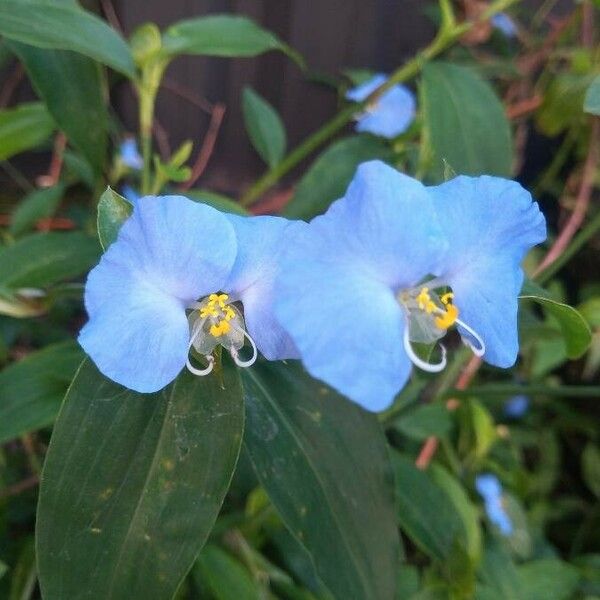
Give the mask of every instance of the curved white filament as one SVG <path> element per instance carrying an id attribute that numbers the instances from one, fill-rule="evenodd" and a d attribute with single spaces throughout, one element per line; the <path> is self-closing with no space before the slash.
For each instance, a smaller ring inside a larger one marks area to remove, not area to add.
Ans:
<path id="1" fill-rule="evenodd" d="M 433 373 L 441 372 L 445 368 L 447 363 L 446 354 L 446 349 L 441 343 L 440 345 L 442 352 L 442 360 L 438 363 L 429 363 L 419 358 L 414 351 L 411 345 L 407 326 L 404 331 L 403 340 L 404 348 L 412 363 L 419 368 L 425 371 Z"/>
<path id="2" fill-rule="evenodd" d="M 479 344 L 479 348 L 476 348 L 469 340 L 465 338 L 461 338 L 464 344 L 468 346 L 477 357 L 482 357 L 485 353 L 486 347 L 484 342 L 480 335 L 476 331 L 461 320 L 457 318 L 455 322 L 464 329 L 476 339 L 478 344 Z"/>
<path id="3" fill-rule="evenodd" d="M 214 357 L 211 355 L 205 355 L 208 365 L 206 368 L 202 369 L 197 368 L 192 365 L 189 356 L 190 351 L 196 338 L 201 331 L 204 324 L 207 319 L 205 318 L 197 322 L 192 329 L 192 333 L 188 347 L 188 357 L 186 361 L 186 366 L 189 371 L 195 375 L 200 376 L 205 376 L 211 373 L 214 367 Z"/>
<path id="4" fill-rule="evenodd" d="M 246 361 L 241 360 L 239 357 L 238 351 L 232 346 L 230 350 L 231 355 L 236 365 L 242 368 L 248 367 L 254 364 L 257 359 L 258 353 L 257 348 L 254 341 L 248 333 L 244 329 L 240 329 L 244 335 L 248 340 L 252 346 L 253 354 L 251 358 Z"/>

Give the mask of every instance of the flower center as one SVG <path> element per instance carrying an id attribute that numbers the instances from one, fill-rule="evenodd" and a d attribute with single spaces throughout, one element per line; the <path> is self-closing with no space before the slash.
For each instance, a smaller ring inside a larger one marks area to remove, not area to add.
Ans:
<path id="1" fill-rule="evenodd" d="M 420 358 L 412 347 L 412 343 L 416 343 L 429 345 L 436 344 L 447 332 L 450 327 L 457 325 L 476 341 L 476 346 L 466 337 L 462 337 L 464 343 L 478 356 L 482 356 L 485 351 L 485 345 L 480 335 L 459 318 L 460 311 L 452 301 L 455 295 L 451 292 L 437 293 L 430 281 L 430 286 L 422 286 L 401 291 L 398 295 L 398 300 L 403 307 L 407 318 L 407 322 L 404 335 L 404 347 L 409 357 L 414 364 L 424 370 L 431 372 L 440 372 L 446 365 L 446 348 L 441 343 L 442 357 L 440 363 L 430 363 Z"/>
<path id="2" fill-rule="evenodd" d="M 226 293 L 215 294 L 210 295 L 199 302 L 195 302 L 190 305 L 191 312 L 188 317 L 190 329 L 190 338 L 189 349 L 193 349 L 207 360 L 208 366 L 201 370 L 192 365 L 188 355 L 187 367 L 192 373 L 202 376 L 210 373 L 214 365 L 214 358 L 211 354 L 219 344 L 230 352 L 235 363 L 241 367 L 247 367 L 253 364 L 257 357 L 257 349 L 254 342 L 246 330 L 243 315 L 234 303 L 229 303 L 229 297 Z M 253 351 L 252 357 L 246 361 L 239 358 L 239 351 L 244 345 L 246 337 L 249 342 Z"/>

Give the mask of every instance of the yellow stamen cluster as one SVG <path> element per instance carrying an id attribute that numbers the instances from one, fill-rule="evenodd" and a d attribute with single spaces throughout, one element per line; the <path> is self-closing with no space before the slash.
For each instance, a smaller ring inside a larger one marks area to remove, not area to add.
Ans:
<path id="1" fill-rule="evenodd" d="M 436 305 L 431 298 L 429 292 L 429 288 L 423 287 L 420 292 L 416 298 L 416 300 L 420 309 L 425 311 L 427 314 L 431 314 L 436 309 Z"/>
<path id="2" fill-rule="evenodd" d="M 209 330 L 210 334 L 214 337 L 225 335 L 230 331 L 231 327 L 230 322 L 235 316 L 235 312 L 231 306 L 226 303 L 229 298 L 228 294 L 210 294 L 207 305 L 200 310 L 200 318 L 215 318 L 219 320 L 212 324 Z"/>
<path id="3" fill-rule="evenodd" d="M 436 326 L 440 329 L 447 329 L 455 323 L 458 317 L 459 311 L 457 307 L 452 304 L 453 293 L 449 292 L 442 295 L 440 299 L 444 307 L 443 310 L 433 301 L 429 292 L 429 288 L 423 287 L 420 292 L 416 297 L 416 299 L 419 309 L 424 310 L 427 314 L 436 313 L 441 316 L 436 316 L 434 321 Z"/>

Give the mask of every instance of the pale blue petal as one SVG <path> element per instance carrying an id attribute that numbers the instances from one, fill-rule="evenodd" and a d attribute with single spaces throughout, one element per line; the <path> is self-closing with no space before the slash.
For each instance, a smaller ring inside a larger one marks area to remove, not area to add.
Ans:
<path id="1" fill-rule="evenodd" d="M 136 170 L 141 170 L 143 167 L 143 160 L 138 150 L 137 143 L 134 138 L 127 138 L 121 143 L 120 150 L 120 158 L 125 165 Z"/>
<path id="2" fill-rule="evenodd" d="M 333 252 L 351 264 L 360 264 L 377 278 L 396 291 L 412 287 L 428 275 L 437 271 L 447 248 L 447 241 L 439 225 L 431 198 L 426 188 L 418 181 L 401 173 L 380 161 L 370 161 L 360 165 L 343 199 L 336 201 L 325 214 L 314 219 L 310 226 L 329 241 Z"/>
<path id="3" fill-rule="evenodd" d="M 509 367 L 515 362 L 518 351 L 517 317 L 518 297 L 523 282 L 522 259 L 531 247 L 546 239 L 545 219 L 527 191 L 515 182 L 495 177 L 470 177 L 460 176 L 437 187 L 429 188 L 436 204 L 440 223 L 450 243 L 450 248 L 438 275 L 452 287 L 455 295 L 454 301 L 460 311 L 460 318 L 480 334 L 486 345 L 485 361 L 500 367 Z"/>
<path id="4" fill-rule="evenodd" d="M 500 31 L 507 37 L 512 38 L 516 36 L 518 32 L 517 28 L 514 22 L 508 14 L 504 13 L 498 13 L 491 18 L 491 22 L 494 27 Z"/>
<path id="5" fill-rule="evenodd" d="M 406 131 L 414 119 L 416 110 L 416 103 L 414 95 L 408 88 L 402 85 L 395 85 L 382 95 L 373 106 L 367 108 L 363 114 L 359 116 L 355 129 L 359 132 L 366 132 L 386 138 L 393 138 Z M 379 74 L 361 85 L 349 91 L 346 95 L 347 99 L 355 101 L 363 101 L 374 91 L 387 80 L 387 76 Z"/>
<path id="6" fill-rule="evenodd" d="M 296 230 L 282 261 L 282 267 L 277 282 L 278 293 L 275 302 L 276 315 L 282 325 L 290 334 L 309 373 L 327 383 L 367 410 L 378 411 L 388 407 L 409 376 L 411 365 L 403 349 L 404 315 L 391 289 L 358 263 L 346 260 L 347 254 L 339 253 L 334 239 L 323 237 L 312 227 Z"/>
<path id="7" fill-rule="evenodd" d="M 279 266 L 280 256 L 292 228 L 307 226 L 303 223 L 294 222 L 278 217 L 267 216 L 247 217 L 226 214 L 236 233 L 238 245 L 238 252 L 234 266 L 224 289 L 235 300 L 241 300 L 244 308 L 244 315 L 248 331 L 262 354 L 269 360 L 278 360 L 298 357 L 297 352 L 289 336 L 276 319 L 273 313 L 273 303 L 275 291 L 275 279 Z"/>
<path id="8" fill-rule="evenodd" d="M 234 263 L 237 247 L 234 230 L 225 217 L 214 209 L 179 196 L 147 197 L 139 199 L 132 215 L 123 225 L 116 240 L 103 256 L 98 266 L 91 271 L 85 288 L 85 303 L 90 319 L 80 334 L 80 343 L 105 375 L 131 389 L 142 392 L 156 391 L 173 379 L 185 364 L 189 336 L 185 308 L 192 301 L 222 289 Z"/>
<path id="9" fill-rule="evenodd" d="M 80 332 L 79 343 L 104 375 L 127 388 L 143 393 L 154 392 L 163 388 L 173 380 L 185 365 L 188 352 L 189 330 L 185 312 L 185 304 L 176 298 L 163 293 L 154 286 L 141 283 L 131 272 L 124 268 L 111 269 L 111 273 L 97 267 L 90 275 L 87 289 L 95 290 L 98 286 L 109 285 L 112 292 L 102 310 L 91 312 L 89 321 Z"/>

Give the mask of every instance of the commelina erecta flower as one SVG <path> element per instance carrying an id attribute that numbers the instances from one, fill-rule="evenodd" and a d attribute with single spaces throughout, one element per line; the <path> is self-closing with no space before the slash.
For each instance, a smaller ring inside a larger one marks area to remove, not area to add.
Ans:
<path id="1" fill-rule="evenodd" d="M 387 408 L 407 381 L 413 364 L 434 373 L 446 366 L 445 348 L 438 363 L 428 363 L 419 357 L 412 344 L 417 343 L 436 344 L 454 325 L 467 346 L 493 366 L 510 367 L 518 354 L 517 316 L 518 296 L 524 278 L 520 263 L 526 251 L 546 237 L 545 220 L 528 192 L 515 182 L 495 177 L 459 177 L 435 187 L 427 187 L 377 160 L 361 164 L 344 197 L 333 203 L 325 214 L 317 217 L 306 227 L 295 229 L 281 260 L 274 305 L 276 317 L 291 337 L 308 371 L 368 410 L 377 411 Z"/>
<path id="2" fill-rule="evenodd" d="M 141 170 L 143 167 L 143 159 L 139 152 L 135 138 L 130 137 L 122 141 L 119 150 L 119 157 L 123 164 L 132 169 L 137 170 Z"/>
<path id="3" fill-rule="evenodd" d="M 394 86 L 356 117 L 356 132 L 367 132 L 385 138 L 394 138 L 407 130 L 414 119 L 416 110 L 416 104 L 414 94 L 406 87 L 399 84 Z M 377 74 L 372 78 L 347 92 L 346 99 L 356 102 L 360 102 L 364 100 L 379 87 L 387 81 L 387 75 Z"/>
<path id="4" fill-rule="evenodd" d="M 132 216 L 123 224 L 118 236 L 89 275 L 85 289 L 85 305 L 90 319 L 79 334 L 79 342 L 103 374 L 122 385 L 139 392 L 155 392 L 170 383 L 185 366 L 196 375 L 208 375 L 214 366 L 213 351 L 219 344 L 228 350 L 237 364 L 243 367 L 253 363 L 258 349 L 270 360 L 295 357 L 295 350 L 289 338 L 274 319 L 271 308 L 277 256 L 290 222 L 277 217 L 246 217 L 224 214 L 210 207 L 179 196 L 152 197 L 147 195 L 136 202 Z M 244 361 L 239 353 L 246 341 L 252 347 L 252 356 Z"/>
<path id="5" fill-rule="evenodd" d="M 502 535 L 509 536 L 513 533 L 513 523 L 505 508 L 502 486 L 500 482 L 496 476 L 490 473 L 484 473 L 476 477 L 475 486 L 478 492 L 483 499 L 485 510 L 489 520 L 497 527 Z"/>

